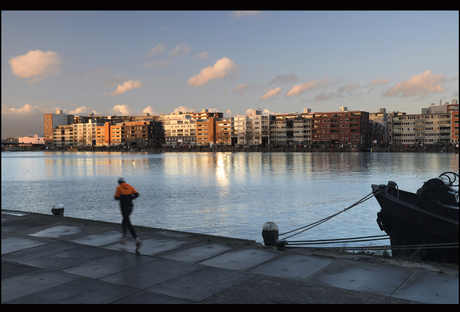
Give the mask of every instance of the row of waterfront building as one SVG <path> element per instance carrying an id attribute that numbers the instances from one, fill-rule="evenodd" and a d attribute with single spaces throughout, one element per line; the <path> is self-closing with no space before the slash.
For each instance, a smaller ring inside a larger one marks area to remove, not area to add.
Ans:
<path id="1" fill-rule="evenodd" d="M 226 118 L 219 112 L 211 112 L 204 108 L 200 113 L 191 112 L 180 112 L 169 114 L 137 116 L 77 116 L 64 114 L 60 109 L 54 114 L 44 114 L 44 131 L 43 144 L 56 147 L 105 146 L 132 146 L 144 148 L 166 146 L 239 145 L 283 146 L 288 145 L 319 145 L 328 144 L 351 145 L 366 147 L 396 145 L 441 145 L 458 144 L 459 136 L 459 106 L 456 99 L 449 103 L 432 104 L 427 108 L 422 108 L 421 114 L 407 114 L 403 112 L 387 113 L 385 108 L 374 114 L 364 111 L 350 111 L 345 107 L 341 107 L 339 111 L 331 112 L 312 112 L 308 108 L 301 113 L 265 115 L 260 110 L 253 110 L 251 114 L 234 116 Z M 19 143 L 34 143 L 35 138 L 24 137 L 18 139 Z"/>

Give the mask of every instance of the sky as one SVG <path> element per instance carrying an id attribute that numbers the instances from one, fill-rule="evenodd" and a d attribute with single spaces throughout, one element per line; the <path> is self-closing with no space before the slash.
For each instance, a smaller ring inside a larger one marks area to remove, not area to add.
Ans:
<path id="1" fill-rule="evenodd" d="M 137 115 L 209 110 L 221 112 L 227 117 L 246 113 L 252 109 L 261 109 L 264 114 L 301 113 L 307 107 L 313 112 L 339 111 L 340 107 L 371 112 L 384 108 L 389 112 L 421 113 L 421 108 L 458 99 L 459 73 L 459 11 L 1 11 L 1 72 L 2 138 L 43 135 L 43 114 L 63 110 L 65 114 L 84 115 Z"/>

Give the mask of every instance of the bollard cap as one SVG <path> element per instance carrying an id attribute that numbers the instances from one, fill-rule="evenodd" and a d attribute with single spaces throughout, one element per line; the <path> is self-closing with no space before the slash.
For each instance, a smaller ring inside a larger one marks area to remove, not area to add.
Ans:
<path id="1" fill-rule="evenodd" d="M 278 231 L 278 225 L 277 227 L 276 223 L 272 222 L 266 222 L 263 227 L 263 230 L 266 231 Z"/>
<path id="2" fill-rule="evenodd" d="M 59 209 L 64 208 L 64 205 L 62 204 L 56 204 L 51 208 L 55 209 Z"/>

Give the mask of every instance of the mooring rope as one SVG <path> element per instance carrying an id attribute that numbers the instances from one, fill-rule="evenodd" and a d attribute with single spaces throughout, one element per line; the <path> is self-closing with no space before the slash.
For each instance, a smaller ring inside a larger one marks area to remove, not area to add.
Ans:
<path id="1" fill-rule="evenodd" d="M 338 247 L 306 247 L 303 245 L 320 245 L 336 243 L 354 243 L 389 239 L 389 235 L 380 235 L 331 239 L 310 240 L 300 241 L 286 241 L 286 239 L 307 231 L 360 204 L 368 200 L 377 194 L 385 190 L 377 190 L 376 193 L 372 192 L 367 195 L 350 206 L 332 215 L 315 222 L 281 234 L 278 236 L 283 236 L 294 232 L 298 232 L 283 238 L 284 245 L 291 246 L 297 246 L 302 245 L 302 248 L 333 250 L 361 250 L 365 249 L 374 250 L 385 250 L 392 249 L 390 250 L 403 249 L 417 249 L 421 248 L 426 249 L 449 248 L 458 248 L 459 242 L 447 243 L 425 244 L 392 246 L 388 245 L 374 246 L 366 246 L 348 247 L 344 246 Z M 417 231 L 402 233 L 396 236 L 399 238 L 411 236 L 418 234 L 422 234 L 429 230 L 421 230 Z M 450 228 L 439 229 L 433 233 L 439 234 L 451 231 L 455 227 L 448 227 Z"/>
<path id="2" fill-rule="evenodd" d="M 339 247 L 300 247 L 303 249 L 312 249 L 319 250 L 317 249 L 326 250 L 392 250 L 405 249 L 403 250 L 410 249 L 429 249 L 452 248 L 459 248 L 459 243 L 439 243 L 437 244 L 431 244 L 409 245 L 393 246 L 389 245 L 369 246 L 361 246 L 349 247 L 345 246 Z M 292 245 L 289 242 L 288 246 Z M 293 246 L 297 246 L 294 243 Z"/>
<path id="3" fill-rule="evenodd" d="M 290 233 L 294 232 L 299 231 L 299 232 L 286 237 L 283 239 L 286 239 L 304 232 L 321 224 L 344 212 L 345 212 L 354 207 L 366 201 L 376 195 L 372 192 L 367 195 L 350 206 L 332 215 L 315 222 L 284 233 L 280 234 L 279 235 L 279 236 L 283 236 Z M 375 193 L 382 192 L 382 190 L 379 190 Z"/>
<path id="4" fill-rule="evenodd" d="M 386 233 L 381 235 L 354 237 L 343 238 L 325 239 L 314 240 L 290 241 L 285 243 L 291 245 L 316 245 L 321 244 L 344 243 L 349 243 L 360 242 L 389 239 L 389 237 Z M 426 229 L 402 233 L 394 235 L 393 234 L 393 238 L 402 238 L 429 233 L 434 234 L 443 234 L 451 232 L 456 230 L 454 226 L 446 228 L 438 229 Z"/>

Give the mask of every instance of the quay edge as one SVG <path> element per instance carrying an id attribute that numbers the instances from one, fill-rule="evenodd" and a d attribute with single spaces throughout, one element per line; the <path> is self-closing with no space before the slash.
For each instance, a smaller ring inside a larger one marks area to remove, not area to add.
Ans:
<path id="1" fill-rule="evenodd" d="M 281 250 L 298 254 L 337 258 L 345 260 L 379 264 L 395 267 L 426 270 L 432 272 L 441 272 L 459 276 L 459 265 L 451 264 L 435 263 L 420 261 L 393 258 L 389 258 L 374 254 L 356 253 L 323 249 L 319 248 L 315 249 L 298 247 L 288 247 Z M 133 224 L 140 233 L 147 232 L 153 232 L 159 235 L 184 237 L 205 242 L 228 245 L 237 248 L 241 247 L 246 248 L 252 248 L 270 250 L 276 250 L 279 248 L 272 246 L 266 246 L 262 243 L 257 242 L 253 240 L 190 232 L 141 226 Z M 64 216 L 43 214 L 16 210 L 2 209 L 2 213 L 27 214 L 39 224 L 44 222 L 57 221 L 60 223 L 71 223 L 89 227 L 100 226 L 104 228 L 110 228 L 119 229 L 120 224 L 116 223 L 98 220 L 93 220 Z"/>

